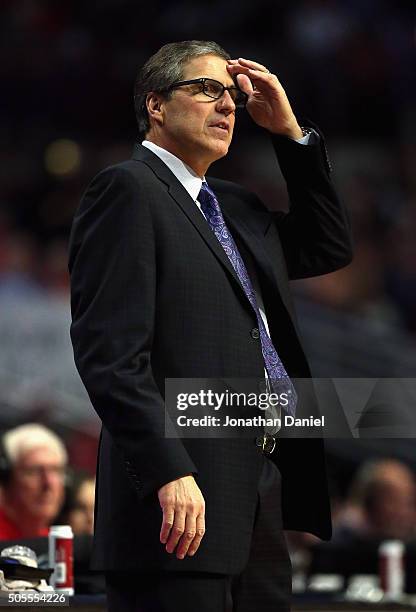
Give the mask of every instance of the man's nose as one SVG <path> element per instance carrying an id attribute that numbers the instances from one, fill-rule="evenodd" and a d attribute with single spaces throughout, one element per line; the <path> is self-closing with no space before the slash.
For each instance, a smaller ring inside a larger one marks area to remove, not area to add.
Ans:
<path id="1" fill-rule="evenodd" d="M 56 477 L 54 475 L 47 471 L 45 471 L 42 476 L 42 480 L 43 486 L 45 489 L 49 489 L 53 488 L 56 481 Z"/>
<path id="2" fill-rule="evenodd" d="M 222 96 L 218 99 L 217 104 L 217 108 L 219 112 L 224 112 L 228 114 L 235 111 L 236 107 L 236 106 L 228 90 L 225 90 Z"/>
<path id="3" fill-rule="evenodd" d="M 62 475 L 56 472 L 55 470 L 46 469 L 42 471 L 42 481 L 44 488 L 49 489 L 55 487 L 59 483 L 63 483 L 63 479 Z"/>

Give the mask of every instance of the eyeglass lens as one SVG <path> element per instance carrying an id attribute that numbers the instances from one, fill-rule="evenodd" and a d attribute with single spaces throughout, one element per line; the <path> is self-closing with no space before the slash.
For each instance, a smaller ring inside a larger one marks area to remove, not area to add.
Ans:
<path id="1" fill-rule="evenodd" d="M 225 89 L 228 91 L 234 103 L 238 106 L 244 106 L 246 101 L 246 95 L 240 90 L 237 87 L 233 86 L 229 88 L 225 88 L 220 82 L 210 79 L 205 79 L 203 83 L 203 89 L 204 93 L 210 97 L 218 99 L 223 95 Z"/>

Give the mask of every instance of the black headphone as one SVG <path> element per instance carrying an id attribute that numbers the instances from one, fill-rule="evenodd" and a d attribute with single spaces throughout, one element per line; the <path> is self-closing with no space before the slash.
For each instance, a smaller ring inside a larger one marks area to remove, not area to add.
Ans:
<path id="1" fill-rule="evenodd" d="M 6 486 L 10 479 L 12 471 L 12 465 L 4 444 L 4 439 L 3 434 L 0 438 L 0 486 Z"/>

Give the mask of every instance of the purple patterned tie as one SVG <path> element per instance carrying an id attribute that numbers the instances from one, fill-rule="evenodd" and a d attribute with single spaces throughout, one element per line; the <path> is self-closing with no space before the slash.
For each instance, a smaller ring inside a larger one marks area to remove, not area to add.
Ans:
<path id="1" fill-rule="evenodd" d="M 204 180 L 198 198 L 202 210 L 210 226 L 227 255 L 240 281 L 244 291 L 254 310 L 257 318 L 265 367 L 274 392 L 279 394 L 288 393 L 288 403 L 285 409 L 290 415 L 295 416 L 297 397 L 296 392 L 286 371 L 268 334 L 261 316 L 252 284 L 244 263 L 232 236 L 225 223 L 217 198 Z"/>

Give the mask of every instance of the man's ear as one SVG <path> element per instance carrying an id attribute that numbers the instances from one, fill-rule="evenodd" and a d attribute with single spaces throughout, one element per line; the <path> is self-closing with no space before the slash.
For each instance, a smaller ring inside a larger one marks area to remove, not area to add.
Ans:
<path id="1" fill-rule="evenodd" d="M 150 92 L 146 98 L 146 106 L 149 117 L 149 119 L 152 118 L 153 120 L 163 126 L 164 117 L 163 112 L 163 99 L 160 94 Z"/>

